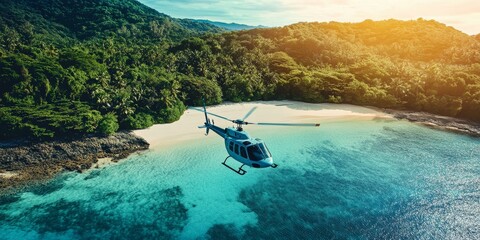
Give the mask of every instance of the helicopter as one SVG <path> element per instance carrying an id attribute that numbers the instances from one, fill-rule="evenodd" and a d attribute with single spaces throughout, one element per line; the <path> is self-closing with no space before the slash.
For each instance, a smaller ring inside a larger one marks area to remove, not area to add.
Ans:
<path id="1" fill-rule="evenodd" d="M 197 127 L 206 129 L 206 136 L 209 132 L 211 130 L 223 138 L 228 155 L 222 163 L 226 167 L 240 175 L 244 175 L 247 171 L 242 168 L 246 165 L 255 168 L 264 168 L 269 167 L 276 168 L 278 165 L 273 162 L 273 157 L 264 141 L 258 138 L 252 138 L 247 132 L 243 130 L 243 125 L 276 126 L 290 126 L 313 127 L 319 127 L 320 123 L 266 123 L 264 122 L 260 123 L 248 122 L 244 121 L 258 108 L 254 106 L 243 118 L 234 120 L 206 111 L 205 101 L 203 99 L 203 110 L 196 108 L 191 108 L 191 109 L 203 112 L 205 116 L 205 124 Z M 234 123 L 234 127 L 221 128 L 215 125 L 213 120 L 208 119 L 208 114 L 224 120 Z M 229 165 L 227 161 L 230 157 L 242 164 L 240 168 L 236 169 Z"/>

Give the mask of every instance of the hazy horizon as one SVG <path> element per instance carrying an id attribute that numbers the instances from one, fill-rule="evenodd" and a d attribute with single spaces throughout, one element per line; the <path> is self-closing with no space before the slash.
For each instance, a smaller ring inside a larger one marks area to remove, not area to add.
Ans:
<path id="1" fill-rule="evenodd" d="M 137 0 L 140 2 L 162 13 L 178 18 L 203 19 L 228 23 L 248 24 L 254 26 L 260 25 L 272 27 L 281 26 L 302 22 L 327 22 L 331 21 L 344 22 L 360 22 L 367 19 L 376 20 L 396 19 L 401 20 L 414 20 L 420 18 L 438 21 L 470 35 L 480 34 L 480 3 L 472 0 L 461 0 L 454 2 L 443 0 L 429 0 L 420 2 L 413 0 L 399 1 L 353 0 L 283 0 L 279 1 L 267 0 L 236 0 L 227 2 L 218 0 Z"/>

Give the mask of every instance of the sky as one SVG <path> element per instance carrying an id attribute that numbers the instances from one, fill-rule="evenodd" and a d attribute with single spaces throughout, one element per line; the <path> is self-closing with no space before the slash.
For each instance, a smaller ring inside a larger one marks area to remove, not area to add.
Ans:
<path id="1" fill-rule="evenodd" d="M 327 22 L 331 21 L 344 22 L 360 22 L 366 19 L 379 20 L 391 19 L 410 20 L 421 18 L 428 20 L 433 19 L 471 35 L 480 34 L 480 0 L 382 0 L 259 0 L 137 0 L 142 3 L 161 12 L 176 18 L 208 19 L 214 21 L 219 21 L 228 23 L 233 22 L 251 25 L 261 25 L 273 27 L 287 25 L 299 22 Z"/>

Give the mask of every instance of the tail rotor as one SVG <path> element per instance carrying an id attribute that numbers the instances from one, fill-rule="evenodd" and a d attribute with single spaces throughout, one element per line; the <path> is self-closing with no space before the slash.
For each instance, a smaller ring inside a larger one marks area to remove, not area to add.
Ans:
<path id="1" fill-rule="evenodd" d="M 208 135 L 209 133 L 210 128 L 215 125 L 214 120 L 209 118 L 208 116 L 209 114 L 229 121 L 234 121 L 216 114 L 210 113 L 206 111 L 206 106 L 205 101 L 202 97 L 203 107 L 203 109 L 197 108 L 190 108 L 190 109 L 198 111 L 203 112 L 205 117 L 205 121 L 204 125 L 198 126 L 198 128 L 206 128 L 206 134 L 204 135 Z"/>

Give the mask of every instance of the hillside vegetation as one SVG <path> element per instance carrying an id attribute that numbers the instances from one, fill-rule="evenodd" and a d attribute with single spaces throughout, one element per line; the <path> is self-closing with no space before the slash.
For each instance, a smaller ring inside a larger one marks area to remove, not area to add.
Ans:
<path id="1" fill-rule="evenodd" d="M 365 21 L 361 23 L 301 23 L 279 28 L 223 33 L 221 29 L 208 24 L 170 18 L 132 0 L 16 0 L 4 0 L 0 5 L 0 127 L 0 138 L 6 139 L 22 137 L 45 138 L 70 134 L 99 133 L 109 134 L 118 130 L 144 128 L 156 123 L 176 121 L 187 105 L 198 105 L 202 96 L 211 104 L 229 101 L 288 99 L 316 102 L 347 103 L 423 111 L 480 121 L 480 40 L 434 21 Z"/>
<path id="2" fill-rule="evenodd" d="M 280 28 L 260 29 L 187 39 L 171 49 L 177 58 L 176 71 L 184 74 L 212 79 L 221 87 L 224 99 L 235 101 L 245 101 L 261 99 L 292 99 L 311 102 L 349 103 L 428 112 L 480 121 L 480 43 L 477 39 L 438 22 L 419 19 L 415 21 L 404 21 L 390 20 L 374 22 L 369 20 L 359 23 L 300 23 Z"/>

